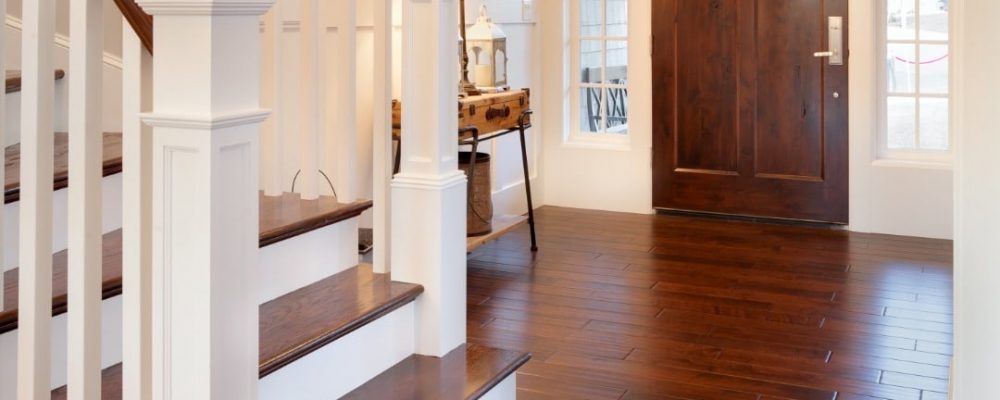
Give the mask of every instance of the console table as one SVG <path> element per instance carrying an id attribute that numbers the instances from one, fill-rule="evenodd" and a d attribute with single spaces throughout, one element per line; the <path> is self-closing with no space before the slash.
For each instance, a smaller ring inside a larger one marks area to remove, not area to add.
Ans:
<path id="1" fill-rule="evenodd" d="M 522 164 L 525 186 L 531 242 L 531 251 L 537 251 L 537 243 L 534 220 L 533 204 L 530 185 L 530 176 L 526 146 L 525 131 L 532 126 L 531 121 L 532 112 L 529 105 L 530 92 L 527 88 L 522 90 L 472 96 L 459 99 L 458 103 L 459 119 L 459 128 L 457 138 L 459 146 L 471 146 L 471 150 L 474 155 L 482 143 L 517 132 L 520 139 Z M 401 144 L 401 104 L 397 101 L 393 101 L 393 140 Z M 399 172 L 401 151 L 397 150 L 394 156 L 393 174 Z M 475 162 L 471 167 L 474 172 Z M 470 173 L 470 179 L 474 174 Z"/>

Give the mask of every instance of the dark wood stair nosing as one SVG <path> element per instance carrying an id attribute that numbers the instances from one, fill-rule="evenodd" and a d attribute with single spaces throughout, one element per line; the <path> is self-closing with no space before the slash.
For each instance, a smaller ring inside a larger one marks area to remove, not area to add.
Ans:
<path id="1" fill-rule="evenodd" d="M 499 372 L 495 379 L 489 381 L 467 397 L 467 400 L 473 400 L 482 397 L 510 376 L 516 373 L 516 371 L 529 362 L 532 357 L 530 353 L 521 352 L 520 357 Z"/>
<path id="2" fill-rule="evenodd" d="M 259 377 L 262 378 L 345 336 L 414 301 L 425 289 L 420 285 L 414 285 L 406 291 L 366 313 L 361 315 L 347 323 L 298 345 L 275 357 L 260 362 L 260 368 Z"/>
<path id="3" fill-rule="evenodd" d="M 478 399 L 485 395 L 527 363 L 531 358 L 530 353 L 519 352 L 519 356 L 500 370 L 493 374 L 491 378 L 480 385 L 470 393 L 464 397 L 464 400 L 473 400 Z M 102 370 L 102 391 L 104 399 L 121 399 L 122 383 L 122 364 L 118 363 Z M 407 362 L 413 357 L 427 357 L 414 354 L 401 361 L 355 389 L 359 389 L 397 366 Z M 61 400 L 66 398 L 66 385 L 52 390 L 52 400 Z M 468 351 L 463 348 L 476 345 L 467 344 L 455 351 Z M 350 396 L 353 391 L 345 395 Z"/>
<path id="4" fill-rule="evenodd" d="M 265 247 L 340 222 L 360 215 L 365 211 L 373 206 L 373 200 L 362 200 L 348 204 L 344 207 L 319 215 L 300 220 L 280 227 L 261 232 L 259 240 L 259 247 Z"/>
<path id="5" fill-rule="evenodd" d="M 109 177 L 121 173 L 123 170 L 121 157 L 116 159 L 104 161 L 102 177 Z M 4 204 L 14 203 L 20 201 L 20 186 L 4 190 Z M 69 180 L 68 176 L 56 176 L 53 180 L 53 190 L 56 191 L 68 188 L 69 184 Z"/>
<path id="6" fill-rule="evenodd" d="M 465 343 L 442 357 L 437 357 L 414 354 L 399 362 L 345 395 L 343 399 L 394 398 L 406 393 L 412 399 L 422 398 L 475 399 L 482 397 L 513 374 L 531 359 L 530 353 L 500 349 L 471 343 Z"/>
<path id="7" fill-rule="evenodd" d="M 15 74 L 11 76 L 7 77 L 7 71 L 4 71 L 5 81 L 5 93 L 8 94 L 18 92 L 20 92 L 22 88 L 22 76 L 23 76 L 20 72 L 15 70 Z M 66 74 L 64 70 L 60 69 L 56 69 L 54 72 L 54 80 L 60 80 L 64 78 Z"/>
<path id="8" fill-rule="evenodd" d="M 4 162 L 7 170 L 4 178 L 4 204 L 20 201 L 20 177 L 19 173 L 21 162 L 20 143 L 15 143 L 4 148 Z M 53 190 L 59 190 L 67 188 L 69 184 L 68 157 L 68 134 L 64 132 L 54 132 L 54 147 Z M 103 135 L 103 147 L 102 176 L 106 177 L 121 173 L 123 169 L 122 150 L 122 133 L 106 132 Z"/>

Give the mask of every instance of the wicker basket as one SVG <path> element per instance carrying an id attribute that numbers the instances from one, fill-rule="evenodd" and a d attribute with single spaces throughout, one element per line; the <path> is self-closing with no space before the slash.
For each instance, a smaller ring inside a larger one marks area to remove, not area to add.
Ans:
<path id="1" fill-rule="evenodd" d="M 492 201 L 490 169 L 491 158 L 489 154 L 483 153 L 476 153 L 475 164 L 471 164 L 472 152 L 459 152 L 459 167 L 469 176 L 467 192 L 468 201 L 467 212 L 467 237 L 480 236 L 492 232 L 493 205 Z"/>

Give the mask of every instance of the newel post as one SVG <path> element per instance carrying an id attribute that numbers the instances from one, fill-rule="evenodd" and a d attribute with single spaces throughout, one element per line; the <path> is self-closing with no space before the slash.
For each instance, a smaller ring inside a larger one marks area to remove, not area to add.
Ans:
<path id="1" fill-rule="evenodd" d="M 466 292 L 466 223 L 465 214 L 466 176 L 458 169 L 457 156 L 458 101 L 457 0 L 403 0 L 402 106 L 402 142 L 401 169 L 391 182 L 391 254 L 393 279 L 422 284 L 425 290 L 423 295 L 417 299 L 417 353 L 441 357 L 466 341 Z"/>
<path id="2" fill-rule="evenodd" d="M 258 308 L 256 288 L 258 236 L 259 139 L 261 124 L 269 112 L 260 108 L 260 18 L 272 5 L 274 0 L 138 0 L 145 11 L 154 16 L 153 112 L 142 116 L 144 123 L 153 127 L 153 362 L 153 399 L 255 399 L 258 376 Z"/>

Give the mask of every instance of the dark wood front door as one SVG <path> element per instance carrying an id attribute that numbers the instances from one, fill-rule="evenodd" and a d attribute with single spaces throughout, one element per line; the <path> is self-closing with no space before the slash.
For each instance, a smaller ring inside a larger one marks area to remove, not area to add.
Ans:
<path id="1" fill-rule="evenodd" d="M 848 223 L 848 115 L 847 0 L 653 0 L 653 61 L 654 207 L 707 212 L 842 223 Z M 828 17 L 843 17 L 843 65 L 830 65 L 828 58 L 818 58 L 814 53 L 829 50 Z"/>

